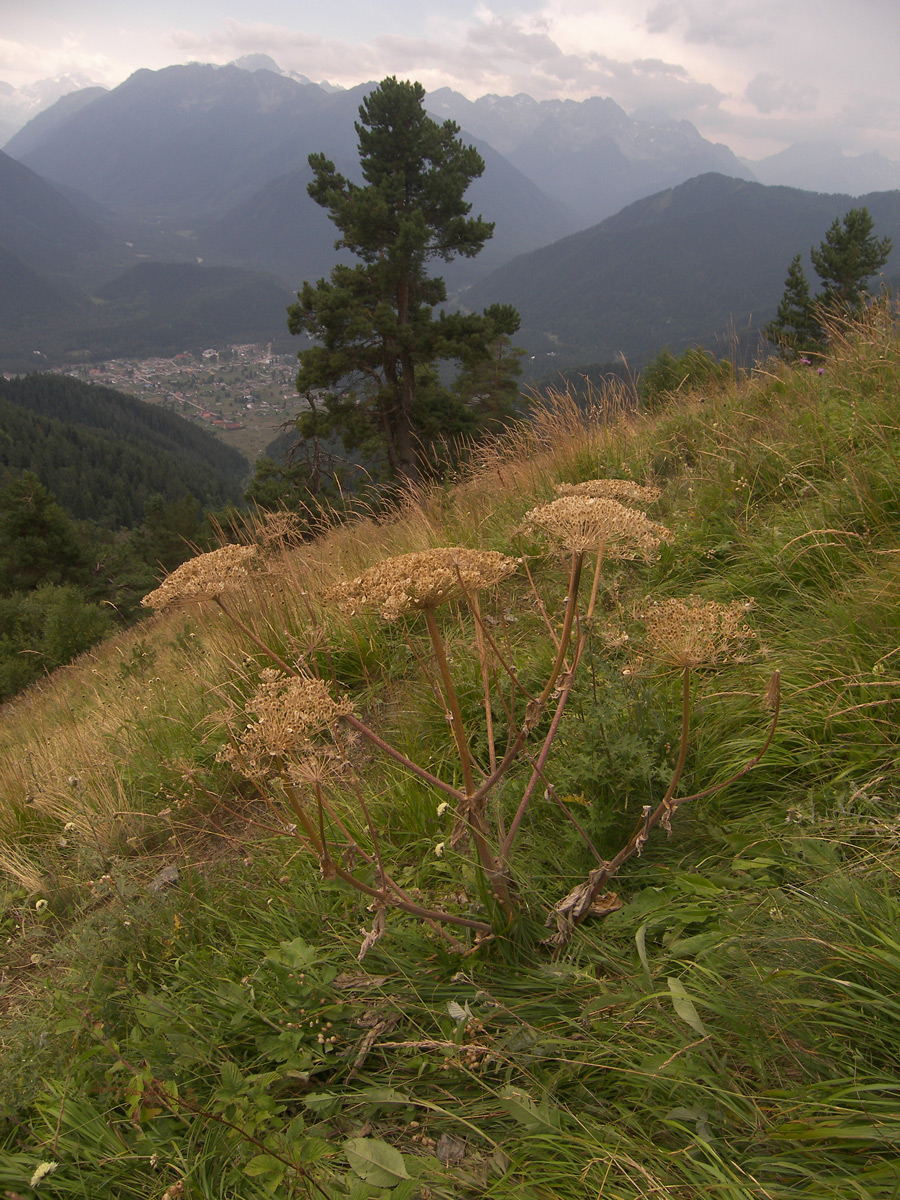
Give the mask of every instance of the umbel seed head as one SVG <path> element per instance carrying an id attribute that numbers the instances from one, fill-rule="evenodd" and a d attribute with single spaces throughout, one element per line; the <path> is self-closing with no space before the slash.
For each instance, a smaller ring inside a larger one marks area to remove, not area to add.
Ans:
<path id="1" fill-rule="evenodd" d="M 141 602 L 142 606 L 159 610 L 179 601 L 196 601 L 215 598 L 248 576 L 247 562 L 258 553 L 255 545 L 228 544 L 216 550 L 201 554 L 182 564 L 165 578 L 159 587 L 144 597 Z"/>
<path id="2" fill-rule="evenodd" d="M 581 552 L 603 549 L 607 556 L 621 559 L 652 558 L 661 542 L 669 539 L 670 533 L 666 527 L 651 521 L 642 513 L 611 498 L 581 494 L 565 495 L 550 503 L 536 507 L 525 514 L 524 523 L 526 530 L 542 532 L 570 551 Z"/>
<path id="3" fill-rule="evenodd" d="M 498 552 L 472 550 L 459 547 L 449 547 L 410 553 L 383 560 L 355 579 L 333 588 L 327 595 L 344 612 L 351 616 L 368 607 L 377 607 L 386 620 L 394 620 L 402 614 L 426 609 L 497 584 L 512 574 L 518 565 L 517 561 Z"/>
<path id="4" fill-rule="evenodd" d="M 629 480 L 605 478 L 590 480 L 577 484 L 559 484 L 554 488 L 558 496 L 585 496 L 597 498 L 607 498 L 631 505 L 648 505 L 659 499 L 662 490 L 654 486 L 641 485 Z"/>
<path id="5" fill-rule="evenodd" d="M 737 601 L 727 605 L 695 596 L 685 599 L 677 598 L 651 602 L 638 615 L 645 627 L 645 652 L 655 661 L 675 667 L 708 667 L 744 661 L 749 658 L 757 635 L 745 620 L 752 603 Z"/>
<path id="6" fill-rule="evenodd" d="M 286 676 L 275 670 L 267 670 L 262 673 L 260 685 L 246 705 L 246 710 L 258 719 L 248 724 L 237 739 L 237 746 L 227 745 L 220 753 L 220 758 L 248 774 L 266 774 L 282 761 L 315 751 L 314 738 L 332 728 L 340 717 L 353 711 L 349 700 L 335 700 L 324 683 L 317 678 Z"/>

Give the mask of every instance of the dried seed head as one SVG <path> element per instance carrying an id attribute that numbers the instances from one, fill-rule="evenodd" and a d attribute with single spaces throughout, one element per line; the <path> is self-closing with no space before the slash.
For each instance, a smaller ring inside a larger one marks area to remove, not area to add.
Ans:
<path id="1" fill-rule="evenodd" d="M 332 747 L 323 746 L 291 763 L 287 773 L 293 783 L 311 787 L 322 786 L 339 774 L 342 767 L 342 760 L 336 749 Z"/>
<path id="2" fill-rule="evenodd" d="M 435 549 L 389 558 L 377 564 L 355 579 L 331 589 L 327 598 L 334 600 L 343 612 L 353 615 L 365 607 L 377 606 L 385 619 L 392 620 L 404 613 L 435 607 L 442 603 L 499 583 L 515 571 L 518 561 L 493 551 L 478 551 L 457 547 Z"/>
<path id="3" fill-rule="evenodd" d="M 745 620 L 750 604 L 737 601 L 727 605 L 693 596 L 686 599 L 672 599 L 650 603 L 638 615 L 645 625 L 645 649 L 651 658 L 678 668 L 712 666 L 744 661 L 751 657 L 751 644 L 758 636 Z"/>
<path id="4" fill-rule="evenodd" d="M 260 686 L 246 705 L 247 712 L 254 714 L 257 720 L 248 724 L 238 738 L 236 746 L 229 743 L 220 753 L 219 758 L 247 774 L 255 775 L 266 774 L 281 767 L 280 761 L 319 752 L 320 748 L 313 739 L 333 726 L 340 716 L 348 714 L 353 710 L 349 700 L 335 701 L 322 681 L 311 677 L 290 677 L 273 670 L 263 671 Z"/>
<path id="5" fill-rule="evenodd" d="M 582 552 L 603 548 L 607 556 L 621 559 L 652 558 L 660 543 L 672 536 L 665 527 L 649 520 L 644 514 L 611 498 L 578 494 L 562 496 L 553 502 L 532 509 L 525 517 L 525 528 L 530 531 L 542 531 L 571 551 Z"/>
<path id="6" fill-rule="evenodd" d="M 653 486 L 643 486 L 628 480 L 607 478 L 590 480 L 577 484 L 561 484 L 556 486 L 555 491 L 560 496 L 587 496 L 597 498 L 608 498 L 634 505 L 648 505 L 656 501 L 661 496 L 661 489 Z"/>
<path id="7" fill-rule="evenodd" d="M 303 541 L 303 527 L 299 517 L 293 513 L 281 511 L 266 513 L 256 532 L 259 542 L 265 547 L 271 549 L 296 545 Z"/>
<path id="8" fill-rule="evenodd" d="M 159 587 L 144 597 L 141 602 L 143 606 L 156 609 L 162 609 L 178 601 L 213 599 L 249 575 L 246 563 L 257 554 L 257 546 L 231 544 L 195 557 L 182 564 L 164 579 Z"/>

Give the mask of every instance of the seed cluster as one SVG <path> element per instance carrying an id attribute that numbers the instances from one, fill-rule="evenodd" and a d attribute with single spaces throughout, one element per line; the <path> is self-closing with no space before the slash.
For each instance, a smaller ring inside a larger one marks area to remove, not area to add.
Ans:
<path id="1" fill-rule="evenodd" d="M 321 680 L 311 677 L 288 677 L 273 669 L 262 672 L 261 684 L 246 705 L 246 710 L 256 716 L 256 721 L 248 723 L 237 740 L 237 745 L 227 745 L 220 753 L 220 759 L 251 775 L 265 774 L 281 766 L 281 761 L 321 750 L 313 741 L 314 736 L 331 728 L 340 717 L 353 711 L 349 700 L 336 701 Z"/>
<path id="2" fill-rule="evenodd" d="M 257 546 L 230 544 L 219 549 L 202 554 L 182 564 L 166 577 L 159 587 L 144 597 L 141 602 L 143 606 L 159 610 L 179 601 L 211 599 L 217 596 L 249 575 L 247 562 L 257 554 Z"/>
<path id="3" fill-rule="evenodd" d="M 606 478 L 590 480 L 577 484 L 558 484 L 555 489 L 558 496 L 587 496 L 597 498 L 609 498 L 624 503 L 636 505 L 648 505 L 659 499 L 662 490 L 656 487 L 640 485 L 630 480 Z"/>
<path id="4" fill-rule="evenodd" d="M 750 656 L 750 644 L 756 640 L 756 633 L 745 621 L 750 604 L 737 601 L 727 605 L 695 596 L 684 599 L 679 598 L 650 602 L 638 615 L 645 627 L 645 648 L 649 656 L 657 661 L 681 668 L 721 665 L 728 662 L 746 661 Z"/>
<path id="5" fill-rule="evenodd" d="M 295 514 L 283 511 L 267 512 L 257 528 L 257 536 L 259 541 L 264 547 L 272 549 L 295 545 L 303 540 L 303 528 L 299 517 Z"/>
<path id="6" fill-rule="evenodd" d="M 367 607 L 377 607 L 386 620 L 393 620 L 405 613 L 435 607 L 447 601 L 497 584 L 512 574 L 518 565 L 516 560 L 497 552 L 451 547 L 411 553 L 386 559 L 366 571 L 362 575 L 331 590 L 327 598 L 333 600 L 343 612 L 352 615 Z"/>
<path id="7" fill-rule="evenodd" d="M 644 514 L 609 497 L 580 494 L 570 494 L 530 510 L 525 517 L 525 528 L 531 532 L 538 531 L 545 533 L 568 550 L 582 552 L 603 549 L 607 556 L 621 559 L 652 558 L 660 543 L 672 536 L 665 527 L 648 519 Z"/>

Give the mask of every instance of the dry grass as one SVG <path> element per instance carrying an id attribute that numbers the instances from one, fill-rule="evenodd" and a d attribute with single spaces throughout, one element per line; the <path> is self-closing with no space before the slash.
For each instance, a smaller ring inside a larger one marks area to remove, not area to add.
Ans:
<path id="1" fill-rule="evenodd" d="M 187 612 L 176 609 L 156 613 L 135 628 L 110 639 L 0 709 L 0 868 L 32 891 L 47 868 L 55 837 L 71 824 L 80 836 L 106 848 L 145 811 L 153 795 L 152 760 L 159 726 L 169 724 L 181 740 L 205 737 L 205 716 L 221 706 L 221 680 L 254 682 L 256 668 L 248 670 L 247 641 L 212 603 L 193 602 Z M 455 487 L 425 486 L 410 490 L 387 517 L 360 517 L 335 523 L 314 541 L 298 545 L 288 529 L 274 531 L 266 518 L 247 518 L 247 542 L 255 538 L 265 547 L 266 570 L 228 578 L 228 603 L 256 635 L 299 663 L 321 644 L 324 632 L 346 628 L 346 620 L 325 597 L 329 591 L 387 558 L 455 544 L 480 550 L 507 543 L 527 507 L 552 496 L 554 484 L 563 476 L 597 474 L 602 457 L 620 452 L 641 423 L 625 414 L 625 393 L 613 390 L 582 406 L 566 393 L 554 394 L 525 421 L 479 449 Z M 185 642 L 186 620 L 193 629 Z M 135 781 L 143 772 L 146 787 Z"/>

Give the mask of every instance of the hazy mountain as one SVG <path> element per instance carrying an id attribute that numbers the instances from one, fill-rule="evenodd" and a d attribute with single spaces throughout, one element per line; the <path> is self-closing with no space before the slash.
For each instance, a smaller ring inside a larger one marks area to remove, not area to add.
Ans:
<path id="1" fill-rule="evenodd" d="M 0 245 L 33 268 L 56 275 L 81 276 L 96 269 L 98 262 L 108 265 L 114 260 L 111 232 L 97 220 L 87 215 L 54 187 L 24 165 L 0 151 Z"/>
<path id="2" fill-rule="evenodd" d="M 6 150 L 50 181 L 76 187 L 100 202 L 121 212 L 189 221 L 221 214 L 248 198 L 269 181 L 304 162 L 309 152 L 321 148 L 324 134 L 350 127 L 343 140 L 351 151 L 356 142 L 351 120 L 360 100 L 351 93 L 329 94 L 314 84 L 304 85 L 269 71 L 192 64 L 156 71 L 140 70 L 118 87 L 63 118 L 51 111 L 40 130 L 30 125 L 12 138 Z M 322 118 L 323 111 L 337 107 L 339 118 Z"/>
<path id="3" fill-rule="evenodd" d="M 2 145 L 22 127 L 64 98 L 70 106 L 86 103 L 96 94 L 105 90 L 84 77 L 67 75 L 41 80 L 19 89 L 7 83 L 0 82 L 0 145 Z M 83 98 L 75 101 L 75 97 Z"/>
<path id="4" fill-rule="evenodd" d="M 48 179 L 77 188 L 117 211 L 179 222 L 181 228 L 224 216 L 280 177 L 304 166 L 310 152 L 323 151 L 336 161 L 355 162 L 357 107 L 374 83 L 339 92 L 284 74 L 264 56 L 250 56 L 224 68 L 197 64 L 136 73 L 122 85 L 76 108 L 67 101 L 21 131 L 9 142 L 8 152 Z M 473 103 L 447 88 L 427 96 L 426 107 L 437 119 L 453 118 L 490 160 L 482 188 L 494 189 L 497 200 L 490 217 L 510 213 L 509 249 L 519 250 L 542 243 L 617 211 L 625 203 L 705 171 L 715 170 L 743 177 L 750 172 L 725 147 L 706 142 L 688 122 L 651 123 L 632 120 L 612 100 L 536 101 L 528 97 L 485 97 Z"/>
<path id="5" fill-rule="evenodd" d="M 613 100 L 596 97 L 580 102 L 568 100 L 537 101 L 522 93 L 515 97 L 485 96 L 473 102 L 446 87 L 428 95 L 427 108 L 437 117 L 455 119 L 461 127 L 490 144 L 544 191 L 576 213 L 582 225 L 591 224 L 620 210 L 627 203 L 711 170 L 739 178 L 753 178 L 753 172 L 725 146 L 707 142 L 691 124 L 682 120 L 657 123 L 632 119 Z"/>
<path id="6" fill-rule="evenodd" d="M 0 365 L 3 365 L 4 349 L 14 342 L 20 343 L 18 358 L 21 366 L 26 368 L 32 364 L 32 341 L 61 321 L 71 321 L 74 313 L 84 317 L 88 306 L 86 298 L 75 289 L 46 276 L 0 245 L 0 346 Z"/>
<path id="7" fill-rule="evenodd" d="M 245 202 L 212 223 L 198 225 L 194 245 L 204 260 L 233 263 L 275 273 L 295 290 L 304 281 L 327 276 L 338 257 L 334 249 L 336 232 L 325 211 L 310 198 L 306 188 L 313 176 L 308 163 L 272 181 Z M 477 144 L 487 166 L 482 177 L 474 182 L 467 194 L 473 213 L 495 222 L 494 236 L 475 259 L 465 259 L 437 266 L 451 290 L 477 279 L 516 255 L 555 240 L 578 227 L 573 215 L 546 195 L 487 144 Z M 358 176 L 358 163 L 350 159 L 337 163 L 338 169 L 350 177 Z M 341 261 L 353 262 L 352 256 L 344 253 Z"/>
<path id="8" fill-rule="evenodd" d="M 0 251 L 3 284 L 0 288 L 0 370 L 21 371 L 78 359 L 169 356 L 184 350 L 200 351 L 208 346 L 239 342 L 273 342 L 284 353 L 296 348 L 286 326 L 286 307 L 295 297 L 280 282 L 258 273 L 234 268 L 181 263 L 140 263 L 93 291 L 89 297 L 73 289 L 64 292 L 16 259 Z"/>
<path id="9" fill-rule="evenodd" d="M 858 196 L 866 193 L 900 188 L 900 164 L 876 153 L 853 156 L 844 155 L 837 143 L 824 141 L 798 143 L 779 153 L 749 164 L 758 180 L 762 183 L 784 185 L 819 192 L 838 192 Z"/>
<path id="10" fill-rule="evenodd" d="M 311 84 L 315 82 L 303 74 L 290 70 L 284 70 L 269 56 L 263 53 L 251 53 L 240 57 L 230 64 L 249 71 L 268 70 L 281 75 L 302 84 Z M 319 81 L 317 86 L 328 92 L 339 92 L 346 89 L 331 84 L 326 81 Z"/>
<path id="11" fill-rule="evenodd" d="M 478 309 L 496 301 L 515 304 L 523 318 L 519 340 L 544 368 L 576 362 L 614 361 L 622 355 L 634 366 L 666 346 L 676 352 L 696 343 L 725 354 L 736 337 L 755 351 L 760 327 L 771 318 L 782 295 L 787 268 L 793 256 L 819 244 L 830 224 L 854 206 L 866 205 L 874 218 L 877 235 L 893 237 L 895 251 L 885 273 L 896 271 L 900 255 L 900 192 L 894 191 L 854 199 L 846 195 L 823 195 L 707 174 L 637 202 L 596 226 L 514 260 L 463 294 L 465 306 Z M 818 281 L 808 262 L 807 271 L 813 291 Z"/>

